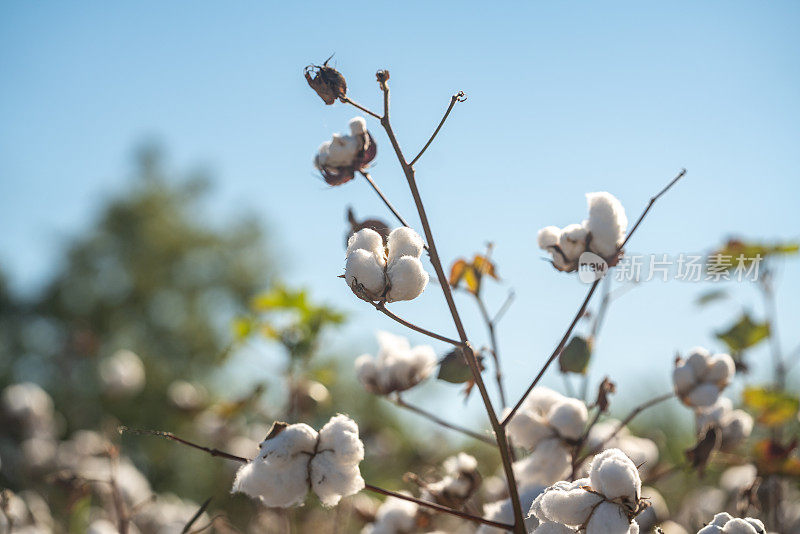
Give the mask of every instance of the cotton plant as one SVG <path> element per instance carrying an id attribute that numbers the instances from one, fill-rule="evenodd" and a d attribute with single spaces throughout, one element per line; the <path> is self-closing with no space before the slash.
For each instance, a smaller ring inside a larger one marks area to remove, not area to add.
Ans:
<path id="1" fill-rule="evenodd" d="M 751 517 L 743 518 L 735 518 L 726 512 L 722 512 L 715 515 L 711 523 L 699 530 L 697 534 L 766 534 L 766 530 L 764 524 L 759 520 Z"/>
<path id="2" fill-rule="evenodd" d="M 139 356 L 130 350 L 120 350 L 100 361 L 98 368 L 99 376 L 104 390 L 109 396 L 122 397 L 132 396 L 140 392 L 145 385 L 146 380 L 144 364 Z"/>
<path id="3" fill-rule="evenodd" d="M 390 496 L 381 504 L 376 513 L 374 522 L 368 524 L 362 529 L 361 534 L 411 534 L 417 531 L 417 519 L 419 510 L 419 506 L 414 502 L 396 497 Z M 410 496 L 407 492 L 402 494 Z"/>
<path id="4" fill-rule="evenodd" d="M 391 232 L 385 244 L 381 234 L 369 228 L 362 229 L 351 236 L 348 242 L 345 270 L 345 281 L 358 297 L 368 301 L 384 301 L 388 302 L 413 300 L 423 292 L 430 278 L 419 259 L 425 247 L 422 239 L 412 228 L 400 227 Z"/>
<path id="5" fill-rule="evenodd" d="M 447 458 L 443 463 L 443 467 L 445 474 L 441 479 L 435 482 L 425 483 L 422 492 L 422 499 L 433 501 L 457 509 L 461 508 L 479 488 L 481 483 L 481 477 L 478 471 L 478 462 L 472 455 L 461 452 L 456 455 Z"/>
<path id="6" fill-rule="evenodd" d="M 364 169 L 375 158 L 377 151 L 377 146 L 374 139 L 367 129 L 366 120 L 362 117 L 355 117 L 349 121 L 350 134 L 333 134 L 332 139 L 323 143 L 319 148 L 314 158 L 314 164 L 329 185 L 340 185 L 353 179 L 356 172 Z"/>
<path id="7" fill-rule="evenodd" d="M 721 435 L 720 444 L 720 450 L 727 452 L 734 450 L 750 436 L 754 423 L 752 416 L 740 409 L 733 409 L 733 404 L 731 400 L 721 396 L 715 403 L 707 407 L 700 407 L 695 410 L 696 428 L 698 435 L 703 436 L 708 428 L 713 428 L 719 431 Z"/>
<path id="8" fill-rule="evenodd" d="M 735 375 L 735 365 L 733 359 L 727 354 L 713 354 L 701 347 L 696 347 L 690 351 L 689 355 L 686 359 L 678 358 L 673 371 L 673 378 L 674 390 L 682 402 L 686 405 L 695 408 L 712 406 L 718 399 L 720 394 L 727 386 Z"/>
<path id="9" fill-rule="evenodd" d="M 659 454 L 658 446 L 652 440 L 636 436 L 625 426 L 620 427 L 620 422 L 614 419 L 608 419 L 594 425 L 588 433 L 586 443 L 592 451 L 602 445 L 604 449 L 616 448 L 622 450 L 639 468 L 640 472 L 644 474 L 658 462 Z"/>
<path id="10" fill-rule="evenodd" d="M 510 499 L 506 498 L 485 504 L 483 507 L 483 516 L 488 519 L 499 522 L 509 523 L 513 522 L 513 513 Z M 525 510 L 529 510 L 535 499 L 546 489 L 546 485 L 531 484 L 521 487 L 519 495 L 521 504 Z M 482 525 L 477 529 L 477 534 L 503 534 L 507 531 L 488 525 Z M 529 514 L 524 518 L 524 525 L 527 533 L 531 531 L 540 523 L 535 516 Z"/>
<path id="11" fill-rule="evenodd" d="M 588 419 L 588 413 L 585 403 L 577 399 L 567 397 L 548 388 L 540 386 L 534 389 L 507 425 L 509 435 L 515 444 L 528 450 L 531 454 L 527 457 L 515 463 L 514 467 L 521 481 L 528 484 L 551 484 L 566 477 L 571 469 L 571 460 L 572 448 L 583 433 Z"/>
<path id="12" fill-rule="evenodd" d="M 309 491 L 313 491 L 325 506 L 336 506 L 342 497 L 352 495 L 363 489 L 365 484 L 359 469 L 359 463 L 364 459 L 364 448 L 359 436 L 358 427 L 352 419 L 340 414 L 330 419 L 318 432 L 306 424 L 296 424 L 276 423 L 260 446 L 258 455 L 240 468 L 236 475 L 232 491 L 244 493 L 261 501 L 265 506 L 287 508 L 303 504 Z"/>
<path id="13" fill-rule="evenodd" d="M 531 533 L 542 534 L 583 532 L 587 534 L 639 534 L 639 527 L 634 518 L 641 510 L 643 506 L 641 499 L 641 480 L 636 465 L 619 449 L 609 449 L 598 454 L 592 461 L 588 478 L 578 479 L 571 482 L 563 481 L 549 487 L 535 499 L 530 509 L 530 514 L 536 517 L 540 524 Z"/>
<path id="14" fill-rule="evenodd" d="M 618 262 L 619 249 L 625 241 L 628 220 L 621 202 L 609 192 L 593 192 L 586 195 L 589 213 L 588 218 L 579 224 L 571 224 L 565 227 L 549 226 L 540 229 L 537 236 L 538 246 L 551 254 L 553 266 L 560 271 L 571 272 L 577 269 L 580 256 L 585 252 L 591 252 L 603 258 L 610 267 Z"/>
<path id="15" fill-rule="evenodd" d="M 382 331 L 377 332 L 379 347 L 376 357 L 366 353 L 355 360 L 355 370 L 357 378 L 364 388 L 371 393 L 378 395 L 387 395 L 391 393 L 405 391 L 415 386 L 430 376 L 437 363 L 434 349 L 428 345 L 411 346 L 407 338 Z"/>

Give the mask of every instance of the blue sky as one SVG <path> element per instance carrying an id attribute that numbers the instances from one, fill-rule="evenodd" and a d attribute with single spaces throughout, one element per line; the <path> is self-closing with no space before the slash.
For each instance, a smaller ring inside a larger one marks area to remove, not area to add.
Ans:
<path id="1" fill-rule="evenodd" d="M 62 239 L 90 225 L 98 202 L 125 187 L 133 148 L 144 139 L 158 138 L 166 147 L 172 169 L 210 168 L 218 178 L 208 216 L 221 219 L 251 210 L 263 216 L 285 261 L 287 279 L 352 312 L 351 325 L 332 341 L 335 348 L 357 352 L 374 348 L 373 329 L 400 330 L 353 297 L 341 281 L 344 206 L 351 203 L 359 215 L 389 217 L 363 181 L 330 190 L 316 177 L 310 162 L 317 146 L 334 132 L 344 130 L 355 110 L 339 104 L 327 108 L 306 86 L 301 67 L 336 53 L 333 63 L 346 75 L 351 95 L 367 106 L 379 108 L 380 96 L 373 78 L 378 67 L 390 69 L 395 131 L 410 154 L 426 141 L 454 91 L 465 90 L 469 101 L 458 105 L 437 141 L 416 167 L 441 254 L 448 260 L 476 251 L 492 239 L 503 283 L 487 293 L 492 306 L 499 305 L 510 286 L 519 297 L 499 328 L 512 397 L 522 391 L 557 341 L 585 293 L 585 285 L 551 269 L 534 243 L 538 227 L 578 222 L 585 216 L 585 191 L 607 190 L 620 197 L 632 220 L 655 192 L 684 166 L 688 177 L 660 201 L 629 246 L 632 253 L 702 253 L 730 234 L 773 241 L 800 237 L 797 203 L 800 196 L 800 35 L 800 3 L 768 2 L 472 3 L 468 2 L 232 3 L 191 2 L 81 3 L 29 2 L 3 3 L 0 18 L 0 263 L 21 290 L 37 287 L 60 258 Z M 692 301 L 710 285 L 670 281 L 645 283 L 614 303 L 600 341 L 594 365 L 618 379 L 623 400 L 648 395 L 647 388 L 666 388 L 673 353 L 700 344 L 721 348 L 711 334 L 739 314 L 739 304 L 724 303 L 700 310 Z M 784 262 L 780 277 L 780 332 L 786 351 L 799 344 L 800 261 Z M 410 197 L 387 140 L 373 122 L 380 150 L 372 174 L 406 217 L 416 222 Z M 442 297 L 432 286 L 418 302 L 396 304 L 396 312 L 429 328 L 455 335 Z M 470 300 L 459 301 L 475 344 L 485 342 L 484 331 Z M 727 284 L 757 316 L 762 307 L 751 285 Z M 268 369 L 262 356 L 244 355 L 238 368 L 256 376 Z M 456 395 L 452 387 L 430 384 L 425 389 L 443 399 Z M 763 348 L 752 355 L 758 371 L 766 371 L 767 354 Z M 554 372 L 547 382 L 561 386 Z"/>

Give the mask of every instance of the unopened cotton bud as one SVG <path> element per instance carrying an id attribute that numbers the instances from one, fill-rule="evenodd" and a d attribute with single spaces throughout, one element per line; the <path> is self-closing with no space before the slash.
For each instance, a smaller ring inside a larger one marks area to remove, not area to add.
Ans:
<path id="1" fill-rule="evenodd" d="M 347 248 L 347 256 L 358 249 L 363 249 L 372 253 L 381 261 L 385 255 L 384 244 L 382 236 L 377 232 L 370 228 L 364 228 L 355 233 L 349 238 Z M 382 264 L 386 262 L 382 261 L 378 262 Z"/>
<path id="2" fill-rule="evenodd" d="M 416 258 L 420 257 L 424 248 L 424 244 L 422 239 L 416 231 L 406 227 L 399 227 L 390 233 L 387 241 L 388 255 L 388 260 L 390 263 L 403 256 L 411 256 Z"/>
<path id="3" fill-rule="evenodd" d="M 375 254 L 363 249 L 357 249 L 347 256 L 345 268 L 345 279 L 348 285 L 352 288 L 356 283 L 361 285 L 372 296 L 376 298 L 380 296 L 383 292 L 386 284 L 384 271 Z"/>
<path id="4" fill-rule="evenodd" d="M 538 230 L 537 238 L 538 246 L 542 249 L 546 249 L 553 246 L 558 245 L 561 233 L 561 229 L 556 226 L 548 226 Z"/>
<path id="5" fill-rule="evenodd" d="M 364 134 L 367 132 L 367 128 L 366 121 L 363 117 L 355 117 L 349 121 L 349 127 L 351 132 L 353 136 Z"/>
<path id="6" fill-rule="evenodd" d="M 407 300 L 412 300 L 420 295 L 424 290 L 429 280 L 429 276 L 418 258 L 411 256 L 403 256 L 389 263 L 387 271 L 387 275 L 390 287 L 387 297 L 388 302 Z"/>
<path id="7" fill-rule="evenodd" d="M 559 242 L 559 246 L 566 257 L 572 261 L 577 260 L 581 253 L 585 251 L 588 232 L 586 228 L 580 224 L 571 224 L 564 228 L 560 236 Z"/>
<path id="8" fill-rule="evenodd" d="M 617 198 L 606 192 L 596 192 L 586 194 L 589 210 L 589 215 L 586 226 L 592 236 L 590 244 L 590 248 L 602 257 L 607 258 L 614 256 L 624 240 L 628 222 L 623 206 Z"/>

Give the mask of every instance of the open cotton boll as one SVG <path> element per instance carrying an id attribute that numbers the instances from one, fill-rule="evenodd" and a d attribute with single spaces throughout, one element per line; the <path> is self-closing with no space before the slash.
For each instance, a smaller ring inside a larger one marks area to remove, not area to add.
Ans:
<path id="1" fill-rule="evenodd" d="M 364 447 L 359 437 L 359 430 L 357 424 L 349 417 L 341 413 L 332 418 L 320 429 L 317 451 L 332 451 L 336 462 L 343 464 L 357 464 L 364 459 Z"/>
<path id="2" fill-rule="evenodd" d="M 585 523 L 591 514 L 593 509 L 603 500 L 601 496 L 581 488 L 589 482 L 585 479 L 580 479 L 572 483 L 561 483 L 549 488 L 541 495 L 537 497 L 539 513 L 539 519 L 545 519 L 576 527 Z"/>
<path id="3" fill-rule="evenodd" d="M 676 392 L 680 394 L 687 392 L 695 385 L 695 375 L 693 369 L 687 365 L 683 364 L 677 366 L 673 371 L 673 381 Z"/>
<path id="4" fill-rule="evenodd" d="M 387 276 L 389 281 L 390 287 L 387 297 L 388 302 L 407 300 L 412 300 L 417 297 L 424 291 L 429 279 L 429 274 L 425 271 L 421 262 L 418 258 L 411 256 L 403 256 L 396 259 L 389 264 L 387 271 Z"/>
<path id="5" fill-rule="evenodd" d="M 353 165 L 355 159 L 359 152 L 361 144 L 356 136 L 333 134 L 332 139 L 322 144 L 319 149 L 315 162 L 318 168 L 323 167 L 349 167 Z"/>
<path id="6" fill-rule="evenodd" d="M 436 363 L 436 355 L 432 347 L 428 345 L 422 345 L 411 348 L 407 339 L 401 336 L 396 336 L 387 332 L 378 332 L 377 336 L 379 341 L 380 349 L 376 358 L 366 354 L 357 358 L 355 363 L 357 378 L 368 392 L 380 395 L 386 395 L 393 392 L 406 390 L 416 385 L 429 376 Z"/>
<path id="7" fill-rule="evenodd" d="M 102 360 L 99 364 L 99 374 L 104 389 L 108 394 L 119 397 L 138 393 L 145 386 L 145 369 L 141 359 L 136 354 L 129 350 L 119 350 L 109 357 Z"/>
<path id="8" fill-rule="evenodd" d="M 629 458 L 619 449 L 608 449 L 596 455 L 592 461 L 589 476 L 592 488 L 601 493 L 609 499 L 623 498 L 629 506 L 635 507 L 638 502 L 641 491 L 641 480 L 637 468 Z"/>
<path id="9" fill-rule="evenodd" d="M 318 438 L 318 433 L 308 425 L 301 423 L 286 426 L 283 430 L 272 434 L 260 444 L 258 460 L 270 462 L 275 465 L 280 465 L 291 460 L 300 453 L 313 454 Z"/>
<path id="10" fill-rule="evenodd" d="M 605 259 L 615 255 L 618 248 L 624 240 L 628 222 L 623 206 L 617 198 L 607 192 L 595 192 L 586 194 L 589 210 L 589 215 L 586 226 L 592 236 L 590 244 L 590 249 Z"/>
<path id="11" fill-rule="evenodd" d="M 609 502 L 602 502 L 594 511 L 586 526 L 585 534 L 629 534 L 638 533 L 638 526 L 635 522 L 631 523 L 621 507 L 616 504 Z"/>
<path id="12" fill-rule="evenodd" d="M 505 499 L 500 501 L 485 504 L 483 507 L 483 517 L 487 518 L 493 521 L 510 524 L 514 523 L 514 515 L 510 499 Z M 534 501 L 545 489 L 546 485 L 528 485 L 522 487 L 519 492 L 519 499 L 522 510 L 526 510 L 530 509 Z M 507 534 L 506 530 L 485 525 L 481 525 L 475 534 Z M 524 524 L 527 532 L 531 532 L 539 524 L 539 520 L 534 515 L 530 514 L 524 520 Z"/>
<path id="13" fill-rule="evenodd" d="M 732 358 L 726 354 L 717 354 L 707 359 L 708 368 L 703 378 L 706 381 L 715 383 L 721 386 L 727 385 L 735 373 L 735 364 Z"/>
<path id="14" fill-rule="evenodd" d="M 688 403 L 692 406 L 703 407 L 712 405 L 719 398 L 720 390 L 715 384 L 709 383 L 702 383 L 697 386 L 688 394 L 687 399 Z"/>
<path id="15" fill-rule="evenodd" d="M 549 438 L 539 443 L 530 455 L 514 463 L 513 468 L 517 479 L 520 484 L 533 485 L 550 485 L 566 477 L 571 469 L 571 458 L 569 448 L 558 438 Z"/>
<path id="16" fill-rule="evenodd" d="M 560 248 L 566 257 L 572 261 L 577 260 L 581 254 L 585 251 L 588 231 L 582 224 L 571 224 L 563 229 L 558 242 Z"/>
<path id="17" fill-rule="evenodd" d="M 348 285 L 352 288 L 357 283 L 363 286 L 366 291 L 376 298 L 383 294 L 386 284 L 386 279 L 383 267 L 379 262 L 376 255 L 364 249 L 357 249 L 347 256 L 345 268 L 345 279 Z"/>
<path id="18" fill-rule="evenodd" d="M 388 255 L 388 261 L 391 262 L 403 256 L 411 256 L 416 258 L 420 257 L 424 248 L 424 242 L 418 233 L 411 229 L 406 227 L 399 227 L 390 233 L 387 241 Z"/>
<path id="19" fill-rule="evenodd" d="M 556 430 L 561 437 L 569 439 L 578 439 L 582 434 L 588 418 L 588 412 L 585 403 L 577 399 L 571 398 L 565 398 L 562 402 L 552 407 L 548 415 L 549 425 Z"/>
<path id="20" fill-rule="evenodd" d="M 443 463 L 444 470 L 449 474 L 454 475 L 460 473 L 467 473 L 474 472 L 477 468 L 477 460 L 472 456 L 463 452 L 460 452 L 455 456 L 448 457 Z"/>
<path id="21" fill-rule="evenodd" d="M 280 465 L 271 462 L 255 459 L 239 469 L 236 475 L 232 489 L 232 493 L 243 493 L 253 498 L 259 499 L 265 506 L 285 508 L 302 504 L 308 492 L 308 467 L 309 457 L 305 455 L 299 455 Z"/>
<path id="22" fill-rule="evenodd" d="M 722 488 L 730 493 L 735 493 L 743 490 L 751 486 L 755 481 L 757 477 L 757 469 L 755 465 L 751 464 L 743 464 L 745 465 L 731 467 L 725 470 L 720 477 L 719 484 Z"/>
<path id="23" fill-rule="evenodd" d="M 355 117 L 349 121 L 349 127 L 352 135 L 355 136 L 365 134 L 367 131 L 367 127 L 365 118 L 361 117 Z"/>
<path id="24" fill-rule="evenodd" d="M 530 450 L 534 449 L 538 443 L 545 439 L 555 436 L 555 430 L 548 425 L 545 416 L 531 411 L 523 410 L 518 410 L 512 419 L 507 423 L 507 431 L 515 444 Z"/>
<path id="25" fill-rule="evenodd" d="M 362 530 L 362 534 L 394 534 L 409 533 L 414 531 L 416 527 L 416 517 L 418 510 L 418 506 L 416 503 L 390 496 L 384 502 L 377 511 L 374 523 L 368 525 Z M 411 496 L 406 491 L 401 493 Z"/>
<path id="26" fill-rule="evenodd" d="M 325 506 L 335 506 L 343 497 L 355 494 L 362 490 L 365 484 L 357 464 L 343 464 L 337 460 L 334 452 L 322 450 L 310 460 L 312 488 Z"/>
<path id="27" fill-rule="evenodd" d="M 561 233 L 561 229 L 556 226 L 548 226 L 539 230 L 537 234 L 537 243 L 540 248 L 546 250 L 549 248 L 559 244 Z"/>
<path id="28" fill-rule="evenodd" d="M 114 524 L 109 521 L 105 519 L 95 519 L 88 527 L 86 533 L 89 534 L 118 534 L 119 532 L 117 528 Z"/>
<path id="29" fill-rule="evenodd" d="M 381 264 L 385 264 L 385 250 L 383 238 L 379 233 L 372 229 L 368 228 L 364 228 L 355 233 L 348 239 L 347 254 L 348 255 L 359 249 L 363 249 L 374 254 Z"/>

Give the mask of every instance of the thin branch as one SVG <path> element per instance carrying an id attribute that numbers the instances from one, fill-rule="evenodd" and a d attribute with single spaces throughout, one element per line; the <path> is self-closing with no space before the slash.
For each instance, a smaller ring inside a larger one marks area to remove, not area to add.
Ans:
<path id="1" fill-rule="evenodd" d="M 495 377 L 502 406 L 506 406 L 507 404 L 502 371 L 500 364 L 498 349 L 498 345 L 495 327 L 496 325 L 490 316 L 483 300 L 481 296 L 477 294 L 473 294 L 477 303 L 480 312 L 488 331 L 491 345 L 491 353 L 493 358 L 495 370 Z"/>
<path id="2" fill-rule="evenodd" d="M 418 326 L 403 319 L 387 309 L 384 302 L 372 302 L 373 306 L 379 311 L 397 322 L 415 331 L 443 342 L 461 347 L 462 343 L 458 341 L 425 329 Z"/>
<path id="3" fill-rule="evenodd" d="M 349 104 L 353 106 L 376 119 L 380 120 L 381 116 L 365 107 L 355 102 L 348 97 L 344 96 L 339 99 L 344 103 Z"/>
<path id="4" fill-rule="evenodd" d="M 443 427 L 456 431 L 493 446 L 496 446 L 495 441 L 488 437 L 472 430 L 448 422 L 425 410 L 407 402 L 398 394 L 395 398 L 386 397 L 394 404 L 424 417 Z"/>
<path id="5" fill-rule="evenodd" d="M 772 286 L 771 273 L 766 271 L 760 281 L 760 286 L 764 302 L 765 311 L 769 332 L 771 351 L 773 366 L 775 387 L 779 390 L 784 390 L 786 381 L 786 365 L 783 360 L 780 342 L 777 331 L 777 308 L 774 291 Z"/>
<path id="6" fill-rule="evenodd" d="M 519 409 L 529 394 L 541 379 L 547 369 L 560 354 L 564 348 L 570 335 L 581 318 L 584 314 L 591 298 L 601 281 L 597 279 L 590 288 L 581 306 L 555 349 L 530 385 L 511 411 L 506 416 L 501 422 L 501 426 L 505 427 Z"/>
<path id="7" fill-rule="evenodd" d="M 186 534 L 202 515 L 208 507 L 213 497 L 210 497 L 205 500 L 197 511 L 189 520 L 183 528 L 180 534 Z"/>
<path id="8" fill-rule="evenodd" d="M 407 163 L 391 125 L 390 118 L 390 93 L 388 83 L 389 75 L 388 71 L 378 71 L 377 76 L 384 98 L 384 112 L 381 123 L 389 138 L 398 160 L 405 175 L 428 243 L 430 259 L 442 289 L 461 342 L 463 352 L 481 396 L 497 442 L 505 474 L 514 516 L 514 534 L 525 534 L 524 517 L 519 499 L 508 441 L 504 429 L 500 425 L 485 384 L 474 352 L 469 343 L 468 338 L 453 298 L 452 292 L 439 257 L 428 218 L 417 186 L 413 167 Z"/>
<path id="9" fill-rule="evenodd" d="M 618 251 L 623 249 L 657 200 L 676 184 L 686 173 L 686 169 L 682 169 L 679 174 L 668 183 L 665 187 L 649 200 L 649 202 L 645 209 L 641 214 L 621 245 L 618 247 Z"/>
<path id="10" fill-rule="evenodd" d="M 120 433 L 127 432 L 142 435 L 150 435 L 160 437 L 177 442 L 182 444 L 205 452 L 215 457 L 219 457 L 243 463 L 247 463 L 251 460 L 239 456 L 233 455 L 217 449 L 205 447 L 191 442 L 177 436 L 170 432 L 150 430 L 131 429 L 121 425 L 119 428 Z"/>
<path id="11" fill-rule="evenodd" d="M 427 142 L 417 155 L 408 165 L 413 166 L 420 158 L 431 144 L 439 132 L 457 102 L 464 102 L 466 99 L 466 94 L 462 91 L 458 91 L 460 92 L 452 96 L 450 103 L 444 115 L 439 124 Z"/>
<path id="12" fill-rule="evenodd" d="M 367 181 L 386 206 L 403 226 L 411 228 L 405 220 L 400 214 L 393 206 L 377 185 L 372 179 L 369 173 L 364 171 L 359 171 L 360 173 Z"/>
<path id="13" fill-rule="evenodd" d="M 515 527 L 511 525 L 494 521 L 473 515 L 451 508 L 400 493 L 388 490 L 369 484 L 365 484 L 365 489 L 380 494 L 397 498 L 415 503 L 421 506 L 429 508 L 474 522 L 506 530 L 511 530 Z"/>
<path id="14" fill-rule="evenodd" d="M 574 464 L 576 469 L 587 459 L 603 450 L 607 443 L 611 440 L 628 424 L 640 413 L 648 408 L 675 397 L 675 392 L 669 392 L 649 400 L 634 408 L 624 419 L 620 421 L 614 431 L 610 434 L 599 444 L 585 454 L 578 460 Z"/>
<path id="15" fill-rule="evenodd" d="M 492 319 L 492 323 L 496 325 L 502 318 L 508 310 L 515 299 L 516 295 L 514 290 L 510 289 L 506 299 L 503 304 L 500 308 L 496 313 Z"/>

